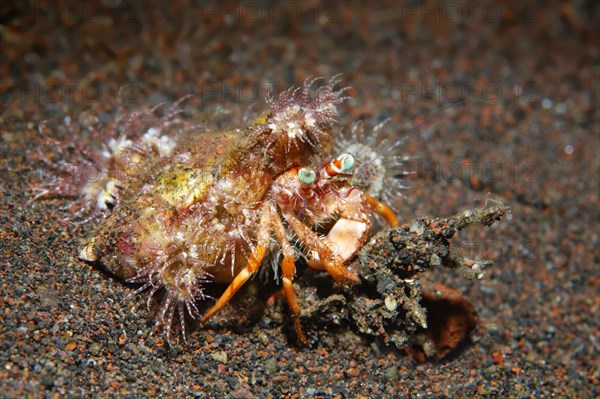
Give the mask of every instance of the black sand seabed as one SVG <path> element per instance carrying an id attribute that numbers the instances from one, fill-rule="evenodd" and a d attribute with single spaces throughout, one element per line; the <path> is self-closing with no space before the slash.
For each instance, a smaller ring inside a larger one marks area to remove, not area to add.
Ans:
<path id="1" fill-rule="evenodd" d="M 156 8 L 128 3 L 96 2 L 84 7 L 69 2 L 3 2 L 0 8 L 1 64 L 0 297 L 0 397 L 213 397 L 217 398 L 560 397 L 592 398 L 599 393 L 598 248 L 599 127 L 598 2 L 507 2 L 502 4 L 471 2 L 353 2 L 348 5 L 333 2 L 216 4 L 156 3 Z M 282 87 L 303 82 L 306 77 L 340 74 L 352 97 L 342 108 L 344 127 L 361 118 L 371 125 L 389 117 L 394 131 L 401 135 L 454 100 L 464 99 L 464 105 L 444 110 L 410 134 L 405 145 L 415 171 L 399 214 L 404 221 L 417 216 L 445 216 L 498 197 L 512 207 L 512 217 L 486 229 L 473 229 L 457 238 L 468 256 L 494 259 L 495 265 L 482 280 L 468 281 L 446 272 L 426 277 L 458 289 L 475 305 L 481 319 L 471 342 L 449 359 L 419 365 L 403 352 L 386 347 L 343 327 L 323 329 L 312 347 L 296 346 L 285 306 L 278 302 L 260 303 L 260 281 L 240 295 L 208 328 L 191 332 L 187 347 L 178 341 L 169 349 L 162 334 L 150 335 L 152 324 L 144 310 L 132 315 L 131 287 L 74 258 L 78 244 L 93 226 L 59 222 L 70 214 L 60 209 L 69 202 L 58 200 L 29 202 L 36 177 L 35 149 L 41 143 L 37 128 L 44 120 L 50 133 L 68 116 L 77 121 L 84 110 L 106 117 L 116 108 L 114 89 L 119 88 L 134 110 L 195 92 L 212 111 L 217 103 L 232 111 L 231 120 L 240 120 L 268 81 Z M 251 314 L 257 302 L 265 313 Z"/>

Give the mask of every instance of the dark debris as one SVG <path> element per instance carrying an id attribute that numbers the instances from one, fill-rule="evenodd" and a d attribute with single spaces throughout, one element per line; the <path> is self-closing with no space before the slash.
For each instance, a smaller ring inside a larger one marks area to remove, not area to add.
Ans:
<path id="1" fill-rule="evenodd" d="M 363 281 L 353 288 L 332 293 L 330 289 L 311 289 L 303 286 L 298 292 L 307 291 L 301 303 L 311 305 L 303 310 L 303 317 L 317 324 L 330 325 L 349 324 L 362 334 L 380 338 L 386 343 L 391 342 L 399 348 L 412 348 L 409 352 L 422 361 L 425 356 L 420 355 L 443 357 L 470 335 L 476 324 L 477 317 L 473 306 L 455 291 L 438 284 L 433 290 L 424 290 L 419 279 L 422 273 L 437 267 L 460 268 L 467 277 L 482 277 L 485 269 L 491 262 L 464 258 L 451 250 L 450 241 L 458 231 L 474 224 L 489 226 L 510 212 L 510 208 L 499 203 L 493 206 L 470 209 L 446 218 L 419 218 L 398 228 L 385 230 L 375 235 L 359 253 L 358 260 L 351 266 Z M 320 281 L 322 287 L 327 282 Z"/>

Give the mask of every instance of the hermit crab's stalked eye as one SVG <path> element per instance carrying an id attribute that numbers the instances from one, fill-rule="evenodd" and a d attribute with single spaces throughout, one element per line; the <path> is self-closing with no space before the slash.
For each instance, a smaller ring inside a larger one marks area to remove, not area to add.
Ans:
<path id="1" fill-rule="evenodd" d="M 349 172 L 354 167 L 355 161 L 353 156 L 349 154 L 345 153 L 336 158 L 338 159 L 336 160 L 341 162 L 340 171 L 343 173 Z"/>
<path id="2" fill-rule="evenodd" d="M 308 185 L 312 184 L 315 180 L 316 176 L 315 172 L 310 169 L 306 168 L 300 168 L 298 171 L 298 179 L 304 184 Z"/>
<path id="3" fill-rule="evenodd" d="M 331 178 L 340 174 L 345 174 L 349 172 L 354 167 L 355 161 L 353 156 L 349 154 L 345 153 L 334 160 L 330 162 L 325 166 L 325 171 Z"/>

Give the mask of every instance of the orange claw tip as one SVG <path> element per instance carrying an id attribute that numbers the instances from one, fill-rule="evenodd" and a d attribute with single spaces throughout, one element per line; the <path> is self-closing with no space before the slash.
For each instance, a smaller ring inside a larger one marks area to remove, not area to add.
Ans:
<path id="1" fill-rule="evenodd" d="M 306 345 L 310 342 L 308 340 L 302 331 L 301 327 L 300 322 L 299 320 L 296 320 L 294 324 L 295 324 L 295 329 L 298 340 L 301 344 Z"/>

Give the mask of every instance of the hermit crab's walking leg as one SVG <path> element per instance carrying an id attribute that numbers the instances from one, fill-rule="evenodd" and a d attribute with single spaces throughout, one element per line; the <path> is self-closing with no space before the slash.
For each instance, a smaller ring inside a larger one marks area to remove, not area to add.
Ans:
<path id="1" fill-rule="evenodd" d="M 278 217 L 273 217 L 273 227 L 277 239 L 282 249 L 283 254 L 282 269 L 282 273 L 283 289 L 285 297 L 293 317 L 294 325 L 298 339 L 303 343 L 307 343 L 308 342 L 302 331 L 299 313 L 299 309 L 293 289 L 293 280 L 295 273 L 295 268 L 294 251 L 286 236 L 285 230 L 280 218 Z"/>
<path id="2" fill-rule="evenodd" d="M 269 246 L 270 230 L 273 218 L 270 206 L 267 202 L 262 208 L 262 213 L 259 228 L 256 247 L 249 257 L 246 265 L 234 279 L 212 308 L 208 310 L 201 320 L 202 324 L 207 321 L 227 304 L 235 294 L 247 281 L 259 267 L 266 253 Z"/>
<path id="3" fill-rule="evenodd" d="M 336 254 L 336 249 L 331 246 L 336 243 L 327 242 L 321 237 L 300 221 L 296 216 L 291 213 L 284 213 L 283 215 L 291 228 L 304 244 L 310 249 L 317 252 L 324 268 L 336 282 L 344 284 L 349 283 L 357 283 L 361 281 L 356 275 L 345 267 L 340 256 Z"/>
<path id="4" fill-rule="evenodd" d="M 399 223 L 396 216 L 392 210 L 386 205 L 380 202 L 376 199 L 366 194 L 364 194 L 367 201 L 373 211 L 383 217 L 389 225 L 393 228 L 399 226 Z"/>

